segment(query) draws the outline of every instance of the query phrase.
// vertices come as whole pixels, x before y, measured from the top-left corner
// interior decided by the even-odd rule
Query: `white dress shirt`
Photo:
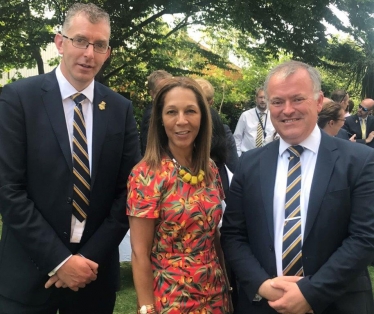
[[[287,180],[288,166],[289,162],[288,157],[290,156],[287,150],[290,145],[280,138],[279,152],[277,165],[277,169],[275,181],[273,205],[274,231],[274,245],[276,258],[277,274],[279,276],[283,276],[282,263],[283,227],[284,227],[285,213],[285,203]],[[302,242],[304,233],[308,209],[310,190],[314,174],[317,157],[321,139],[321,132],[317,125],[309,136],[309,137],[299,144],[305,148],[300,158],[301,166],[301,192],[300,197],[301,219],[301,226]]]
[[[251,149],[256,148],[257,127],[259,122],[259,116],[255,113],[261,114],[257,107],[246,111],[242,113],[238,121],[234,134],[233,134],[236,144],[238,156],[241,156],[242,152],[245,152]],[[273,140],[275,130],[272,124],[269,111],[267,109],[264,111],[265,115],[263,118],[266,136],[263,142],[263,146],[267,144]]]
[[[56,75],[61,94],[67,129],[70,143],[71,151],[73,150],[73,123],[75,102],[69,97],[78,92],[67,80],[61,72],[60,66],[58,66],[56,70]],[[82,101],[82,108],[86,128],[87,146],[89,158],[90,173],[92,166],[92,140],[93,118],[93,111],[94,81],[93,79],[92,83],[83,90],[79,92],[85,95],[87,98]],[[72,214],[70,242],[73,243],[79,243],[81,239],[85,226],[85,219],[82,223]]]

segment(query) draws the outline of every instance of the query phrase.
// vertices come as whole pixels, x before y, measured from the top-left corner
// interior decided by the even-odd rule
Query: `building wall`
[[[19,72],[22,76],[23,77],[27,77],[31,76],[38,75],[37,67],[36,67],[32,69],[21,68],[23,69],[13,69],[8,72],[4,72],[0,73],[2,76],[0,79],[0,86],[4,86],[7,82],[13,78],[17,78],[17,74],[15,73]],[[42,56],[44,63],[44,69],[45,73],[49,72],[55,68],[48,65],[48,60],[49,60],[58,56],[58,52],[56,47],[54,43],[52,43],[47,46],[46,50],[42,50]]]

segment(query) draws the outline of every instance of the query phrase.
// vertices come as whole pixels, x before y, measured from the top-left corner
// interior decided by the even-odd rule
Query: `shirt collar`
[[[72,95],[78,92],[69,82],[62,73],[59,65],[56,70],[56,75],[60,90],[62,100],[64,100],[68,98]],[[92,81],[84,90],[80,91],[79,92],[85,95],[88,100],[92,103],[93,103],[94,88],[94,80],[92,80]]]
[[[312,132],[305,140],[298,144],[300,145],[314,153],[317,153],[321,140],[321,132],[318,126],[316,125]],[[279,142],[280,140],[279,147],[279,155],[282,156],[287,149],[287,148],[291,146],[290,144],[286,142],[280,137]]]
[[[258,114],[262,113],[263,114],[267,114],[268,110],[267,108],[264,112],[263,110],[263,112],[258,109],[256,105],[255,109],[257,113]]]

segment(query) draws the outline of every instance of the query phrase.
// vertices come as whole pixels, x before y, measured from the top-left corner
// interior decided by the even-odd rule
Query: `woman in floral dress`
[[[209,158],[211,134],[211,120],[209,108],[199,85],[193,79],[182,77],[165,80],[154,101],[145,156],[141,162],[135,166],[129,177],[127,211],[130,220],[133,276],[138,299],[139,313],[230,313],[228,290],[224,268],[223,257],[219,242],[218,224],[222,215],[221,200],[224,196],[217,168]]]

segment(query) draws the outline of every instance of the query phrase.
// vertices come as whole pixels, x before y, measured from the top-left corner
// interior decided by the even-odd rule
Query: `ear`
[[[324,98],[322,90],[321,92],[320,90],[319,95],[317,101],[317,110],[318,114],[322,109],[323,105],[323,100]]]
[[[111,48],[110,45],[106,53],[105,61],[108,59],[111,53]]]
[[[63,36],[61,34],[57,33],[55,36],[54,41],[57,49],[60,55],[63,55]]]

